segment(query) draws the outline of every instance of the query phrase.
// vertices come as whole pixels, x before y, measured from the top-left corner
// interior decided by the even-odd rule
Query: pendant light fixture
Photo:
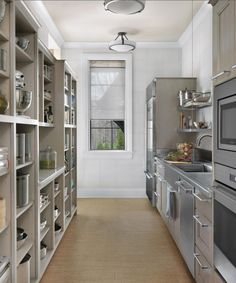
[[[127,35],[126,37],[126,32],[119,32],[115,40],[110,42],[109,45],[109,49],[118,52],[128,52],[134,50],[136,46],[136,43],[133,41],[128,40]]]
[[[104,3],[105,10],[107,10],[114,13],[121,14],[126,14],[126,15],[139,13],[140,12],[145,8],[145,1],[147,0],[105,0]]]

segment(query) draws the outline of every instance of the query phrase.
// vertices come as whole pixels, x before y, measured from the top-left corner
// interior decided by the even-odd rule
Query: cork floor
[[[78,202],[78,215],[74,217],[52,260],[40,283],[154,283],[189,283],[194,282],[178,250],[156,210],[151,207],[146,199],[80,199]]]

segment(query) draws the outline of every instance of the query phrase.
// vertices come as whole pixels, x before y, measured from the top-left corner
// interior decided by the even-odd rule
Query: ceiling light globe
[[[139,13],[140,12],[145,8],[145,1],[147,0],[105,0],[104,3],[105,10],[107,10],[114,13],[121,14],[126,14],[126,15]]]
[[[109,48],[109,49],[117,52],[129,52],[134,50],[136,45],[135,42],[126,40],[123,44],[121,40],[116,40],[111,42],[110,41]]]

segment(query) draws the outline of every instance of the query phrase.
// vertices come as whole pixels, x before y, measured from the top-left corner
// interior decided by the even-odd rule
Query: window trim
[[[132,54],[117,54],[103,53],[95,54],[91,53],[83,54],[82,67],[82,105],[83,113],[84,123],[84,133],[86,133],[83,138],[83,149],[85,152],[87,157],[92,157],[117,158],[132,158],[133,154],[132,149],[132,135],[133,137],[132,120],[133,113],[132,108],[132,80]],[[126,68],[125,69],[125,150],[90,150],[90,81],[89,77],[90,73],[90,66],[89,61],[92,60],[121,60],[125,61]]]

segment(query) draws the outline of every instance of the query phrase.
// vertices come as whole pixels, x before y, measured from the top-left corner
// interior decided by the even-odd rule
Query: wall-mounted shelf
[[[207,107],[212,106],[212,103],[210,102],[199,102],[189,101],[191,102],[187,102],[184,106],[180,107],[179,108],[180,111],[189,110],[196,110],[196,108],[203,108]]]
[[[213,130],[211,129],[178,129],[178,132],[181,133],[201,133],[210,132]]]

